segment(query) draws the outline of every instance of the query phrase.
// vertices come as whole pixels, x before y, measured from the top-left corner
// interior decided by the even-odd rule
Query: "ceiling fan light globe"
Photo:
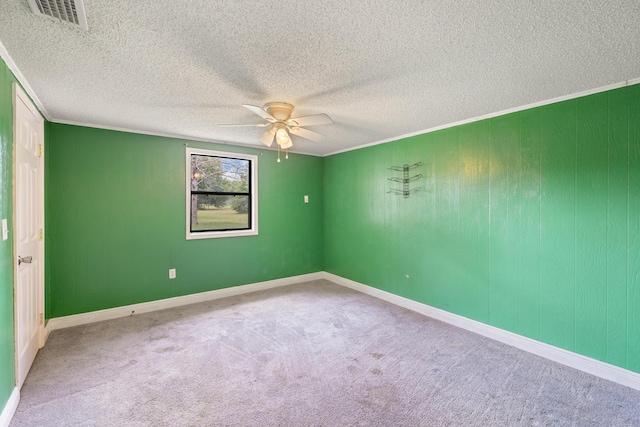
[[[292,147],[293,145],[290,139],[288,142],[288,143],[281,144],[280,147],[282,149],[287,149]]]
[[[272,128],[264,132],[259,141],[268,147],[272,145],[275,133],[275,130]]]
[[[292,144],[291,140],[285,128],[280,128],[276,133],[276,139],[279,146],[283,149],[290,147]]]

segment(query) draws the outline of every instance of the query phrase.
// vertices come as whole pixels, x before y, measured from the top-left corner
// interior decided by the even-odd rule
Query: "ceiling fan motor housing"
[[[284,102],[270,102],[264,105],[263,109],[274,117],[277,121],[284,121],[289,120],[294,109],[294,105]]]

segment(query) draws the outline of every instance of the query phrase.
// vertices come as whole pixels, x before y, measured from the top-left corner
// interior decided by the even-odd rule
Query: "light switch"
[[[308,195],[304,195],[304,203],[309,203],[309,199]]]
[[[4,241],[8,239],[8,232],[9,234],[7,220],[6,218],[4,219],[2,219],[2,240]]]

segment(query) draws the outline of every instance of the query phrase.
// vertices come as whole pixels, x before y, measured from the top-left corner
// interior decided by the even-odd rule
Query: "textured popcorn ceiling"
[[[258,141],[262,128],[217,128],[218,123],[261,123],[261,119],[240,105],[247,103],[261,106],[268,101],[288,101],[296,106],[293,116],[328,113],[336,124],[309,128],[328,137],[318,144],[294,136],[294,151],[322,155],[355,147],[640,77],[640,1],[568,1],[388,1],[372,0],[360,2],[283,0],[279,1],[144,0],[118,1],[84,0],[90,31],[84,31],[32,14],[25,0],[0,1],[0,40],[51,121],[76,123],[263,147]]]

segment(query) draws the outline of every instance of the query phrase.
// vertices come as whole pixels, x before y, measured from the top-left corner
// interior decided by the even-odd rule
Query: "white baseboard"
[[[615,382],[640,391],[640,374],[600,361],[541,342],[439,309],[375,288],[324,271],[323,277],[327,280],[369,295],[447,323],[545,358],[601,378]]]
[[[323,274],[318,272],[256,283],[232,287],[200,293],[147,302],[108,309],[50,319],[46,324],[46,336],[53,330],[129,316],[133,314],[139,314],[191,304],[233,296],[309,281],[323,279]]]
[[[0,415],[0,427],[8,427],[18,406],[20,398],[19,390],[16,386],[13,391]]]
[[[433,307],[360,283],[326,272],[313,273],[217,290],[97,311],[50,319],[46,326],[46,334],[58,329],[129,316],[133,313],[138,314],[249,293],[314,280],[325,279],[338,284],[447,323],[573,368],[635,389],[640,391],[640,374],[532,339]]]

